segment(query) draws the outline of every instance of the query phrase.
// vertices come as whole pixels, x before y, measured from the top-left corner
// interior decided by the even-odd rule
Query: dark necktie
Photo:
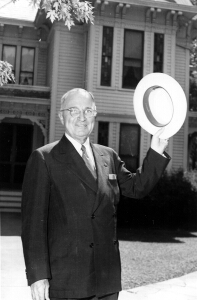
[[[92,174],[95,179],[97,179],[97,176],[95,168],[93,167],[88,156],[86,150],[86,148],[83,144],[81,148],[82,152],[82,157],[86,165]]]

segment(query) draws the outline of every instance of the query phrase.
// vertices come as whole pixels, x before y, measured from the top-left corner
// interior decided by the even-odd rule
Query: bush
[[[118,210],[118,226],[146,227],[150,227],[168,229],[179,229],[177,228],[186,229],[197,228],[197,171],[189,172],[184,172],[179,170],[170,174],[165,173],[150,194],[143,199],[131,199],[121,196],[121,199]]]

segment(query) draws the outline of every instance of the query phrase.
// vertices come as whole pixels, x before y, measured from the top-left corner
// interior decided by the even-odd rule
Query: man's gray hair
[[[67,92],[62,96],[61,101],[61,107],[62,109],[63,105],[69,96],[74,93],[81,92],[86,93],[90,95],[93,102],[95,105],[95,100],[93,94],[90,92],[84,89],[80,88],[76,88],[72,89]]]

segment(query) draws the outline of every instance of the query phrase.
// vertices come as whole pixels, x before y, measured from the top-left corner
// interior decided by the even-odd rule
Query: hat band
[[[163,123],[159,123],[155,118],[152,113],[151,110],[149,103],[149,96],[152,91],[158,88],[162,88],[159,86],[153,86],[149,88],[148,88],[144,94],[143,99],[143,105],[144,111],[146,115],[146,116],[151,123],[155,126],[159,127],[163,127],[170,123],[172,119],[172,116],[171,119],[167,122]],[[167,94],[168,94],[170,98],[171,100],[171,98],[168,92],[164,89]]]

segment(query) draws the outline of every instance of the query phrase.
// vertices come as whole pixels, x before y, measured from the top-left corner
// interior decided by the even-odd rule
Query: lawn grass
[[[191,272],[197,271],[197,231],[191,232],[180,230],[172,231],[168,230],[138,229],[118,228],[118,236],[120,243],[120,248],[122,267],[122,289],[128,289],[162,281],[176,277],[178,277]],[[20,236],[21,232],[21,215],[18,213],[0,213],[0,219],[1,235],[6,236]]]
[[[172,231],[168,230],[128,229],[118,229],[118,235],[120,243],[120,248],[122,268],[122,287],[124,290],[157,282],[163,281],[196,271],[197,271],[197,232],[189,232],[180,230]]]

